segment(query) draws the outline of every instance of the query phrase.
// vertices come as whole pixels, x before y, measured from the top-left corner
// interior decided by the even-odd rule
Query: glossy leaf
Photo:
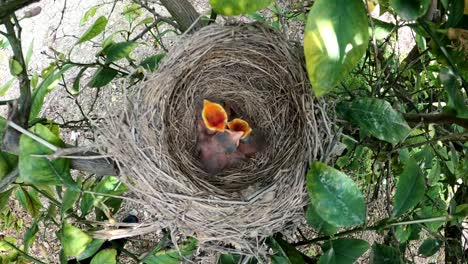
[[[43,105],[45,96],[56,84],[61,76],[67,71],[71,69],[75,65],[65,64],[61,69],[50,74],[46,77],[32,93],[32,103],[30,116],[28,120],[32,120],[38,116]]]
[[[11,79],[5,83],[1,86],[0,87],[0,96],[4,96],[6,92],[10,89],[16,79],[16,77],[15,77]]]
[[[101,246],[104,244],[105,240],[99,239],[93,239],[87,246],[85,250],[76,258],[78,261],[86,259],[92,257],[96,252],[100,250]]]
[[[117,71],[110,68],[108,68],[100,67],[95,73],[91,80],[89,81],[88,86],[91,87],[97,88],[102,87],[106,85],[110,82],[116,77],[118,73]]]
[[[397,217],[403,214],[407,211],[412,208],[420,202],[424,196],[425,191],[426,189],[424,177],[418,165],[414,159],[410,158],[404,165],[403,172],[399,175],[394,198],[394,203],[393,216]]]
[[[316,96],[320,96],[327,93],[346,77],[364,55],[367,48],[369,36],[368,31],[368,23],[366,11],[362,0],[316,0],[309,13],[305,30],[304,43],[304,49],[308,74],[311,84]]]
[[[405,138],[409,133],[410,129],[407,123],[400,113],[393,109],[388,102],[380,99],[368,98],[360,98],[349,103],[343,102],[337,105],[337,110],[341,115],[352,123],[359,126],[362,131],[368,133],[381,140],[396,144]]]
[[[117,262],[117,253],[116,249],[104,249],[99,252],[92,258],[91,263],[92,264],[116,264]]]
[[[219,14],[227,16],[234,16],[242,14],[250,14],[267,7],[273,0],[257,0],[253,1],[249,0],[209,0],[210,4],[215,11]]]
[[[338,238],[340,239],[330,240],[325,243],[322,248],[325,253],[324,255],[333,255],[333,262],[324,262],[327,263],[342,264],[353,263],[363,254],[367,251],[370,247],[369,243],[363,240],[351,238]]]
[[[402,19],[407,20],[415,20],[420,17],[421,17],[426,14],[430,6],[431,2],[431,0],[414,0],[410,1],[406,0],[390,0],[389,2],[391,6]]]
[[[140,64],[140,66],[147,70],[152,72],[158,68],[160,61],[164,58],[166,54],[164,53],[160,54],[159,54],[151,56],[143,60]]]
[[[16,60],[12,58],[10,58],[9,62],[10,72],[12,76],[18,76],[23,70],[23,68],[20,63]]]
[[[0,193],[0,215],[5,210],[6,206],[8,203],[10,197],[14,188],[11,188],[5,191]]]
[[[440,249],[443,244],[443,242],[439,240],[431,239],[427,239],[423,241],[418,250],[418,254],[423,255],[421,256],[429,257],[435,254]]]
[[[20,180],[26,183],[35,185],[40,184],[49,185],[66,184],[67,186],[74,185],[73,179],[71,177],[69,160],[63,158],[59,158],[51,161],[46,158],[38,157],[33,157],[30,155],[37,154],[47,155],[55,152],[47,147],[25,135],[21,135],[20,140],[19,170],[20,174],[19,179]],[[63,142],[45,126],[40,124],[37,124],[29,130],[46,141],[60,147],[64,146]]]
[[[401,255],[397,248],[392,247],[375,243],[374,243],[372,247],[372,256],[371,263],[388,264],[399,264],[403,263],[401,259]]]
[[[339,227],[333,225],[323,220],[312,205],[309,205],[307,209],[306,216],[307,223],[311,226],[318,232],[325,235],[331,235],[336,233],[339,229]]]
[[[359,225],[364,222],[366,213],[366,208],[363,195],[355,183],[346,174],[324,164],[319,162],[314,162],[309,169],[307,176],[307,188],[311,202],[320,217],[325,221],[336,226],[350,226]]]
[[[67,257],[74,257],[80,255],[92,241],[92,239],[89,235],[82,231],[78,228],[68,223],[64,223],[61,232],[60,237],[62,246],[64,253]]]
[[[82,36],[78,41],[77,44],[79,44],[90,40],[102,33],[105,29],[108,21],[106,17],[104,16],[100,16],[93,24]]]
[[[129,56],[132,51],[140,44],[138,43],[133,41],[129,41],[127,42],[123,42],[112,44],[105,49],[105,52],[107,61],[113,62]]]

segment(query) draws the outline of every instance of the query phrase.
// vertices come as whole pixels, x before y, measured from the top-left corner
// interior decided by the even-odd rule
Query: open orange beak
[[[202,117],[205,125],[209,130],[214,131],[224,132],[226,126],[227,120],[227,114],[223,107],[219,104],[211,102],[208,100],[204,100],[204,106],[202,112]]]
[[[239,118],[236,118],[229,122],[228,123],[228,128],[232,131],[239,131],[243,132],[241,139],[243,139],[248,136],[251,132],[252,130],[248,123],[244,120]]]

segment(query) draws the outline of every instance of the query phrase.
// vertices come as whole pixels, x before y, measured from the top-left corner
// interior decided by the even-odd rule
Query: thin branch
[[[418,123],[426,123],[448,124],[456,124],[461,126],[465,128],[468,128],[468,119],[461,118],[451,115],[444,113],[431,113],[429,114],[403,114],[404,117],[407,122]]]

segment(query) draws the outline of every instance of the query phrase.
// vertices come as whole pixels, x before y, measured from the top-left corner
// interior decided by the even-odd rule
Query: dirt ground
[[[127,1],[119,1],[114,7],[111,1],[100,0],[80,1],[52,0],[44,0],[18,12],[21,17],[27,9],[38,6],[42,8],[42,12],[38,16],[23,20],[21,24],[23,28],[22,42],[25,54],[33,42],[33,53],[31,62],[28,69],[30,73],[39,72],[51,62],[52,49],[59,51],[66,52],[70,50],[76,41],[76,36],[80,36],[90,25],[92,20],[80,26],[80,21],[83,15],[89,8],[98,4],[102,4],[95,17],[104,14],[108,14],[113,8],[115,12],[120,12]],[[91,89],[86,89],[76,98],[70,96],[59,86],[48,95],[42,115],[59,122],[82,119],[78,106],[79,104],[89,116],[98,117],[105,117],[106,113],[104,105],[117,100],[120,94],[120,82],[113,82],[105,90],[106,95],[99,98],[93,111],[88,112],[97,94],[97,90]],[[58,263],[58,254],[60,246],[54,233],[58,230],[53,226],[41,227],[37,242],[33,245],[30,251],[32,255],[48,263]],[[78,128],[62,129],[62,137],[68,144],[90,144],[93,136],[92,131],[84,131]],[[12,235],[21,240],[23,234],[31,222],[31,218],[22,208],[17,201],[10,201],[9,206],[17,219],[23,219],[24,224],[19,232],[6,232],[5,235]],[[82,62],[91,62],[99,49],[91,44],[84,44],[73,49],[72,58]],[[149,236],[132,238],[127,248],[141,252],[154,246],[160,233]],[[400,39],[395,48],[400,51],[402,57],[411,49],[414,43],[414,38],[410,29],[406,28],[399,31]],[[143,221],[150,218],[148,213],[139,205],[126,202],[117,218],[119,220],[129,213],[135,214]],[[8,64],[8,59],[11,55],[8,50],[0,50],[0,86],[10,79]],[[385,197],[370,204],[370,217],[385,215]],[[132,54],[134,58],[138,59],[157,52],[151,45],[141,47]],[[292,39],[300,40],[303,30],[303,24],[297,23],[287,30]],[[206,14],[211,10],[207,0],[191,0],[199,13]],[[108,31],[121,27],[126,23],[120,20],[121,16],[115,15],[110,18]],[[17,98],[20,93],[16,82],[13,86],[0,100]],[[371,233],[357,235],[368,239],[370,243],[374,241],[381,241],[382,238]],[[168,46],[172,45],[176,40],[176,36],[168,36],[165,40]],[[7,111],[6,107],[0,106],[0,115],[5,116]],[[369,255],[361,257],[361,263],[368,263]],[[72,82],[74,74],[70,74],[65,78],[68,83]],[[90,78],[92,72],[88,72],[85,76],[83,83]],[[305,230],[306,234],[314,235],[312,231]],[[127,259],[122,262],[131,264],[131,260]],[[163,9],[157,9],[158,12],[165,13]],[[304,250],[310,252],[310,248]]]

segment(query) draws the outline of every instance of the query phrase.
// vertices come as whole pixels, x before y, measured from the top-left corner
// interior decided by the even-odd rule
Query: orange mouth
[[[252,130],[248,123],[244,120],[239,118],[236,118],[229,122],[228,121],[228,126],[231,131],[239,131],[243,132],[241,139],[243,139],[249,135],[250,134]]]
[[[223,107],[219,104],[211,102],[208,100],[204,100],[204,105],[202,113],[202,117],[205,125],[209,130],[215,131],[224,132],[226,126],[227,118],[227,114]]]

